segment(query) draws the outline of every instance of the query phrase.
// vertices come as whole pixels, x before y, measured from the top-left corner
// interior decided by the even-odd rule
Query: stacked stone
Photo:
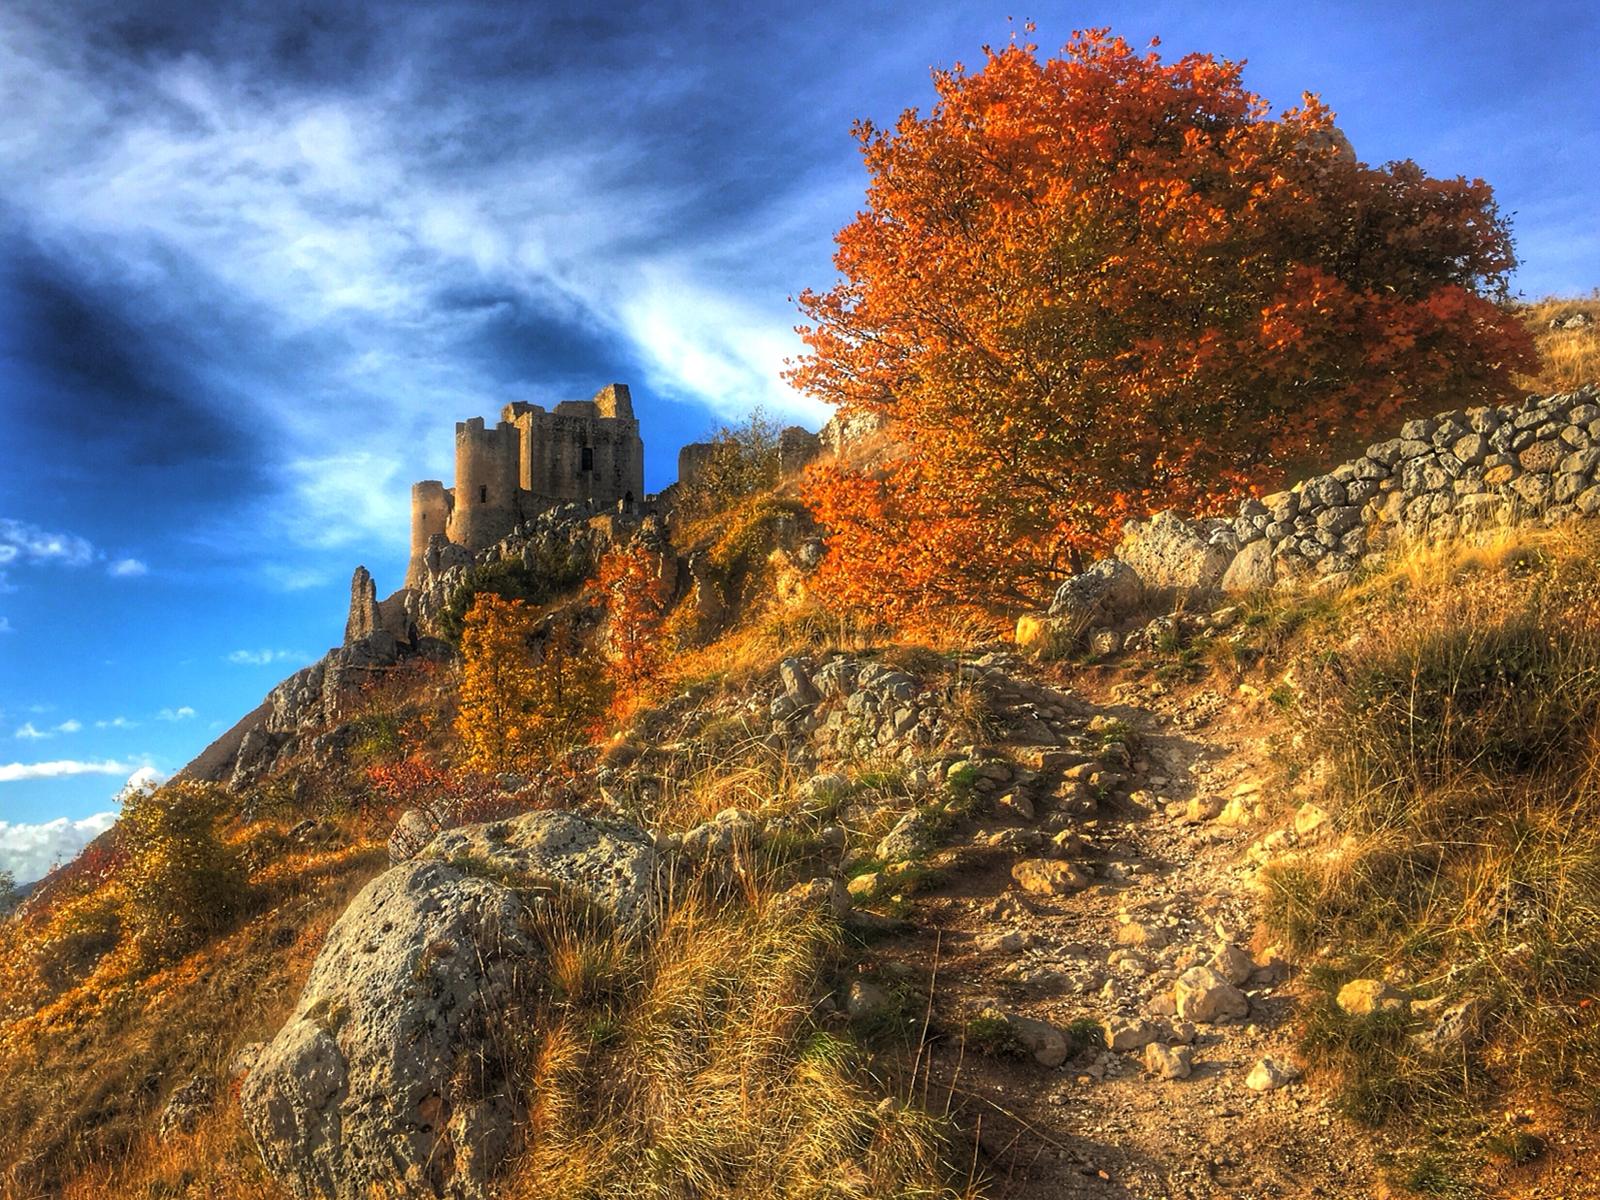
[[[1388,548],[1399,536],[1432,539],[1514,520],[1557,521],[1600,513],[1600,488],[1595,475],[1600,462],[1600,391],[1592,384],[1574,393],[1528,399],[1520,404],[1449,412],[1404,423],[1398,437],[1370,446],[1363,456],[1281,493],[1244,502],[1230,528],[1241,550],[1256,559],[1269,554],[1277,578],[1308,573],[1327,574],[1352,569],[1363,556]]]

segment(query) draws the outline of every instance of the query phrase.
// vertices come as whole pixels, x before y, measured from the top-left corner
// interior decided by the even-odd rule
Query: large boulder
[[[1247,594],[1269,590],[1276,583],[1276,571],[1273,555],[1273,544],[1262,538],[1243,547],[1232,560],[1221,577],[1220,586],[1222,591],[1231,595]]]
[[[1191,592],[1208,592],[1217,588],[1238,549],[1237,540],[1226,522],[1192,522],[1172,512],[1161,512],[1144,522],[1128,523],[1115,555],[1135,570],[1147,588]]]
[[[1069,623],[1081,632],[1099,624],[1116,622],[1134,611],[1143,598],[1143,585],[1140,574],[1127,563],[1116,558],[1108,558],[1098,562],[1086,570],[1064,581],[1057,590],[1049,610],[1050,617]]]
[[[504,820],[456,828],[440,833],[419,856],[459,863],[485,863],[526,883],[544,884],[598,906],[625,929],[636,929],[651,915],[657,860],[654,844],[648,834],[626,822],[596,819],[565,811],[543,811]]]
[[[375,1194],[482,1200],[509,1148],[520,1111],[519,1089],[499,1075],[497,1032],[526,1017],[523,1008],[537,993],[543,974],[538,943],[525,930],[524,916],[541,883],[628,925],[640,923],[653,907],[656,858],[643,831],[562,812],[544,812],[449,832],[433,840],[418,859],[391,868],[364,889],[331,929],[290,1019],[262,1052],[240,1092],[241,1111],[270,1171],[297,1200],[361,1200]]]

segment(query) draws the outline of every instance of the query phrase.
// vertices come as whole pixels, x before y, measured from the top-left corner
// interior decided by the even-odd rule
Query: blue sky
[[[548,402],[628,381],[642,414],[651,489],[670,483],[677,446],[757,403],[813,427],[827,414],[784,388],[777,371],[794,348],[792,293],[831,280],[831,236],[858,206],[863,182],[849,123],[929,103],[928,71],[1008,37],[1008,14],[1033,17],[1042,46],[1057,47],[1077,28],[1107,24],[1131,40],[1249,60],[1247,82],[1281,108],[1311,89],[1330,102],[1363,159],[1415,158],[1434,174],[1486,177],[1515,219],[1524,294],[1586,293],[1600,284],[1600,134],[1593,107],[1600,20],[1587,4],[1319,4],[885,4],[588,6],[443,4],[317,6],[13,0],[0,8],[0,796],[0,863],[32,875],[109,821],[117,791],[134,772],[170,772],[341,635],[350,570],[365,563],[387,593],[403,574],[409,482],[449,476],[453,422],[517,398]]]

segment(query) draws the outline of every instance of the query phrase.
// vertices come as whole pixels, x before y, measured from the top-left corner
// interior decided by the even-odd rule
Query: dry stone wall
[[[1362,456],[1277,494],[1243,501],[1235,517],[1188,521],[1166,513],[1130,527],[1115,556],[1138,570],[1146,587],[1162,589],[1247,591],[1302,577],[1349,571],[1366,558],[1409,540],[1433,540],[1489,527],[1527,521],[1550,523],[1600,513],[1600,390],[1592,385],[1575,392],[1536,398],[1503,407],[1452,411],[1404,423],[1398,436],[1369,446]]]

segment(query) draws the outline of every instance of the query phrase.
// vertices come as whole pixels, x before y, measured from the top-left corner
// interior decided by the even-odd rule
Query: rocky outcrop
[[[365,566],[357,566],[352,578],[350,603],[343,644],[349,646],[366,639],[380,631],[390,633],[398,643],[415,645],[418,631],[407,613],[404,593],[397,593],[380,604],[377,600],[375,582]]]
[[[1229,523],[1224,521],[1198,523],[1185,520],[1170,512],[1162,512],[1143,522],[1129,522],[1114,557],[1131,567],[1145,588],[1160,591],[1205,592],[1216,588],[1240,546]]]
[[[299,1200],[360,1200],[378,1193],[480,1200],[510,1147],[521,1100],[499,1068],[500,1034],[538,995],[542,977],[539,946],[525,930],[526,906],[554,892],[636,929],[652,909],[656,858],[645,833],[621,823],[592,821],[571,812],[542,812],[443,834],[416,859],[391,868],[364,889],[329,933],[293,1014],[255,1062],[240,1094],[241,1111],[271,1173]]]

